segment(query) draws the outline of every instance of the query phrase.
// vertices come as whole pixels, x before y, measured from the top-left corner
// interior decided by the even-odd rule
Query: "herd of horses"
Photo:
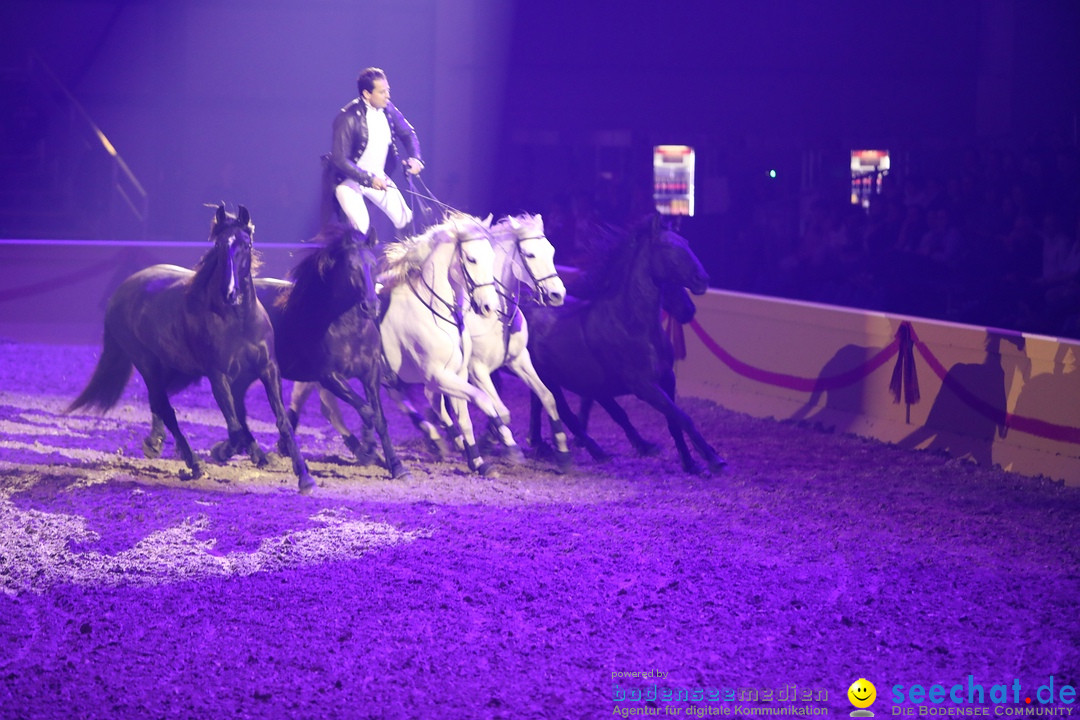
[[[131,275],[113,292],[105,312],[103,350],[88,385],[67,409],[108,410],[118,402],[134,368],[144,377],[151,413],[151,427],[142,445],[146,457],[160,456],[167,427],[186,466],[185,478],[199,477],[204,470],[177,423],[170,396],[205,376],[226,422],[228,437],[211,448],[211,457],[220,463],[243,451],[260,467],[268,461],[246,424],[245,394],[256,378],[262,382],[276,421],[279,451],[290,458],[302,493],[316,486],[293,435],[306,397],[318,390],[325,413],[360,463],[378,463],[375,435],[381,444],[383,465],[394,479],[409,474],[390,437],[382,400],[383,389],[406,411],[438,458],[454,444],[474,473],[488,474],[494,466],[483,455],[472,424],[470,405],[487,417],[487,436],[511,463],[524,456],[510,428],[510,412],[499,396],[495,372],[504,367],[520,377],[532,392],[529,444],[564,472],[572,458],[566,429],[597,459],[608,455],[587,433],[588,408],[594,400],[621,426],[638,453],[655,453],[658,447],[641,437],[615,398],[635,394],[664,415],[686,473],[719,472],[725,463],[675,402],[674,354],[660,321],[662,307],[683,323],[694,314],[687,292],[704,293],[709,279],[685,240],[654,216],[628,228],[598,230],[593,244],[596,258],[571,295],[559,275],[540,215],[510,216],[496,223],[455,212],[418,234],[378,249],[363,235],[340,222],[328,222],[284,280],[257,278],[251,217],[242,205],[234,215],[222,205],[215,210],[210,229],[211,246],[193,270],[158,264]],[[361,418],[360,438],[348,429],[337,401],[351,406]],[[425,414],[414,407],[408,388],[421,385],[429,407]],[[294,380],[292,403],[285,407],[281,379]],[[565,389],[582,397],[580,416],[568,406]],[[545,442],[540,424],[546,411],[555,448]],[[686,436],[706,464],[698,465],[686,444]]]

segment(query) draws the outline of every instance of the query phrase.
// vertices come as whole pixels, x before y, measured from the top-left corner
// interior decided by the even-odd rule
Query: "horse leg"
[[[530,393],[530,417],[528,438],[530,446],[539,453],[542,453],[545,447],[550,453],[550,447],[543,441],[541,426],[541,414],[542,406],[540,398],[534,393]]]
[[[447,440],[456,446],[459,451],[464,451],[464,441],[461,428],[457,422],[450,404],[449,398],[437,390],[434,394],[429,393],[429,405],[431,412],[433,424],[441,426],[447,436]]]
[[[344,439],[346,444],[361,464],[370,464],[373,458],[374,442],[362,445],[360,441],[344,424],[337,398],[344,400],[357,411],[366,427],[373,421],[373,410],[366,401],[359,396],[344,377],[336,373],[332,373],[321,378],[320,400],[324,413]]]
[[[577,415],[580,426],[583,432],[587,433],[587,428],[591,413],[592,406],[594,401],[591,397],[582,396]]]
[[[374,368],[362,381],[372,416],[371,424],[373,424],[382,444],[386,466],[392,478],[397,479],[409,478],[410,473],[398,455],[391,441],[380,394],[381,381],[378,363],[373,363]]]
[[[512,464],[518,464],[524,460],[524,454],[516,442],[508,425],[510,418],[510,411],[501,400],[489,369],[475,364],[470,370],[470,378],[477,388],[488,394],[494,404],[499,423],[489,422],[489,433],[497,437],[506,449],[506,458]]]
[[[695,447],[706,461],[710,472],[720,472],[726,463],[700,434],[690,417],[676,405],[669,395],[658,384],[651,384],[634,390],[634,394],[662,413],[668,420],[669,428],[674,426],[682,429],[690,438]],[[683,469],[689,473],[700,473],[700,468],[686,449],[686,454],[681,456]]]
[[[556,447],[556,461],[559,469],[564,472],[571,463],[571,454],[569,449],[568,440],[557,406],[554,395],[541,381],[531,361],[531,355],[526,350],[517,356],[509,360],[508,365],[513,372],[518,375],[532,391],[532,395],[543,407],[549,418]]]
[[[556,386],[549,388],[554,397],[559,415],[564,421],[566,426],[576,438],[577,442],[583,445],[593,459],[599,462],[603,462],[611,459],[611,455],[598,445],[582,428],[567,401],[561,387]]]
[[[448,370],[434,372],[432,378],[426,387],[429,399],[434,403],[439,393],[450,398],[449,409],[456,417],[456,426],[461,429],[464,451],[470,469],[479,474],[486,475],[490,473],[492,468],[480,455],[475,442],[471,418],[468,412],[467,402],[471,402],[497,424],[501,423],[493,402],[488,395],[472,386],[461,376]]]
[[[258,446],[246,425],[246,410],[243,403],[243,392],[222,373],[216,372],[210,376],[211,389],[227,424],[228,438],[214,445],[211,451],[212,458],[221,463],[226,462],[241,449],[246,447],[252,460],[259,466],[266,465],[266,457]]]
[[[301,412],[309,397],[316,387],[315,383],[302,381],[298,381],[293,383],[292,391],[288,408],[286,414],[294,433],[298,427]],[[284,456],[289,452],[280,438],[277,444],[279,454]]]
[[[247,423],[245,398],[246,390],[251,382],[241,383],[234,382],[232,388],[237,417],[243,429],[245,436],[245,443],[247,447],[249,456],[257,467],[265,467],[268,461],[267,457],[258,444]]]
[[[191,478],[185,478],[181,473],[181,479],[197,479],[203,475],[202,468],[186,439],[180,430],[175,413],[168,398],[167,394],[159,380],[153,380],[143,372],[143,377],[147,384],[149,404],[154,417],[159,419],[173,436],[178,452],[191,471]]]
[[[371,437],[370,425],[372,410],[361,398],[349,389],[356,400],[338,394],[327,386],[324,380],[319,392],[320,408],[323,415],[342,438],[346,446],[362,464],[369,464],[374,448],[374,442]],[[361,417],[363,442],[357,437],[346,424],[337,400],[340,396],[353,407]],[[341,378],[341,382],[348,388],[347,381]]]
[[[298,427],[299,422],[299,418],[303,408],[311,394],[317,387],[316,383],[310,382],[299,381],[294,383],[289,405],[287,415],[294,430]]]
[[[653,456],[659,453],[659,448],[657,444],[644,439],[633,425],[624,409],[611,397],[597,399],[600,404],[620,427],[638,454],[644,456]]]
[[[424,438],[429,451],[435,456],[437,460],[442,460],[448,453],[448,448],[435,422],[426,418],[420,413],[407,395],[401,383],[390,383],[385,386],[390,396],[398,406],[410,419],[413,424]]]
[[[163,445],[165,429],[161,417],[156,413],[152,413],[152,423],[150,434],[143,440],[142,447],[145,457],[152,459],[160,457]]]
[[[292,425],[287,415],[282,396],[282,384],[277,364],[271,361],[263,367],[259,377],[264,387],[276,421],[276,425],[279,432],[279,442],[283,443],[291,460],[294,473],[298,479],[298,489],[303,494],[309,493],[314,487],[316,483],[309,473],[306,463],[300,454],[294,437]]]
[[[680,424],[674,423],[668,418],[668,427],[678,452],[681,459],[690,457],[690,452],[687,446],[683,430]],[[676,396],[676,379],[674,371],[672,370],[660,378],[659,383],[660,387],[674,403]],[[710,462],[710,470],[715,472],[722,467],[723,460],[720,460],[721,466],[714,467]],[[707,450],[712,451],[711,446]]]

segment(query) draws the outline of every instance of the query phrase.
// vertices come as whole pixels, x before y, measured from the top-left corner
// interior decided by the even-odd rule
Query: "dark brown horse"
[[[536,368],[545,385],[554,393],[565,425],[597,457],[606,455],[587,435],[566,403],[563,388],[596,401],[618,420],[624,414],[613,399],[619,395],[633,394],[664,414],[685,472],[702,471],[691,455],[683,434],[687,435],[712,472],[719,472],[725,463],[699,432],[691,419],[675,402],[674,360],[670,342],[664,340],[659,320],[662,290],[665,285],[688,288],[692,293],[703,294],[709,285],[707,275],[685,239],[662,226],[658,218],[641,222],[626,232],[611,230],[602,245],[606,246],[590,282],[594,285],[591,297],[552,308],[526,308],[530,329],[529,347]],[[533,399],[530,439],[534,446],[542,446],[539,429],[539,403]]]
[[[696,315],[696,307],[686,288],[674,283],[664,283],[661,287],[661,310],[668,315],[669,321],[683,325],[689,323]],[[629,417],[614,398],[607,398],[603,405],[611,418],[622,428],[628,440],[640,455],[656,455],[660,449],[657,444],[642,437],[630,421]],[[578,420],[582,434],[586,437],[593,399],[588,396],[582,396],[578,413]],[[658,351],[660,357],[675,357],[674,349],[671,344],[670,336],[665,332],[653,338],[662,344]],[[675,379],[672,373],[670,396],[674,398]],[[599,446],[583,443],[590,451],[595,452]],[[603,455],[595,457],[602,459]]]
[[[179,427],[169,396],[206,376],[227,424],[228,439],[214,446],[212,456],[220,462],[245,449],[257,466],[266,465],[266,456],[247,427],[244,397],[255,378],[263,383],[280,433],[280,444],[291,458],[301,492],[309,492],[315,483],[299,453],[282,399],[281,377],[275,357],[274,336],[268,316],[255,295],[252,278],[252,247],[254,228],[247,210],[242,205],[235,216],[218,206],[211,225],[210,240],[213,245],[193,271],[172,265],[154,265],[127,278],[111,296],[105,315],[103,351],[89,384],[68,408],[68,413],[84,406],[106,411],[117,403],[135,366],[145,381],[152,415],[152,428],[142,447],[148,458],[160,455],[164,437],[164,428],[168,428],[193,478],[202,475],[202,469]]]
[[[277,356],[284,378],[303,382],[319,382],[321,386],[351,405],[363,418],[364,438],[362,442],[350,432],[343,436],[346,444],[362,463],[369,461],[372,453],[371,426],[379,434],[388,470],[394,478],[403,477],[408,473],[390,441],[380,395],[382,356],[381,340],[375,319],[379,306],[373,273],[375,254],[362,233],[340,223],[331,220],[314,240],[319,243],[290,272],[291,281],[256,279],[256,289],[271,318],[277,340]],[[351,377],[359,379],[365,390],[366,400],[360,397],[348,382]],[[299,417],[291,410],[290,419],[296,421]]]

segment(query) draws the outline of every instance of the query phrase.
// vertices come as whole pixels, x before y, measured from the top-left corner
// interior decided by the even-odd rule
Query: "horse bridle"
[[[547,240],[546,235],[534,235],[526,237],[516,237],[515,239],[518,256],[520,257],[533,286],[539,293],[542,304],[546,304],[547,293],[544,290],[542,284],[547,280],[558,277],[558,273],[557,269],[551,273],[542,277],[537,277],[530,264],[528,259],[523,255],[521,247],[522,243],[531,240]],[[516,305],[520,293],[515,291],[514,301]],[[511,313],[509,317],[514,316]]]
[[[226,297],[231,305],[236,306],[243,304],[242,289],[237,286],[238,282],[234,256],[235,244],[238,240],[243,242],[246,247],[250,248],[252,241],[247,228],[237,227],[226,237],[225,267],[227,279],[226,288]]]
[[[477,283],[470,273],[463,256],[463,247],[466,243],[484,240],[488,241],[487,237],[483,235],[475,235],[462,238],[458,238],[456,247],[459,262],[465,282],[465,287],[471,298],[475,293],[476,289],[488,286],[492,286],[496,285],[494,277],[491,282],[483,283]]]
[[[453,317],[448,317],[435,308],[433,302],[429,302],[419,295],[414,285],[413,290],[414,294],[421,303],[430,310],[435,317],[442,319],[455,325],[461,334],[464,330],[464,319],[462,314],[455,304],[441,297],[428,281],[421,272],[420,277],[421,281],[432,297],[440,302]],[[488,286],[496,286],[496,280],[485,283],[477,283],[470,273],[467,264],[462,256],[463,250],[462,246],[466,243],[488,239],[483,235],[457,237],[455,249],[462,272],[466,291],[470,297],[470,304],[474,304],[473,296],[476,289]]]
[[[558,277],[557,269],[548,275],[537,278],[526,258],[522,256],[524,264],[534,285],[539,289],[544,281]],[[516,242],[519,254],[521,256],[521,243],[531,240],[543,240],[547,241],[546,235],[541,235],[537,236],[532,236],[521,238],[517,238]]]

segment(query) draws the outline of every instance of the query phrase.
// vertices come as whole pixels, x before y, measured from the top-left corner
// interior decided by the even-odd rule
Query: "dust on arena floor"
[[[597,411],[591,428],[613,460],[596,464],[580,449],[567,475],[531,456],[493,477],[476,477],[456,458],[434,462],[410,423],[393,407],[387,415],[412,477],[394,482],[379,465],[359,466],[311,404],[298,438],[319,485],[311,497],[298,495],[289,463],[276,456],[261,470],[241,456],[222,466],[208,461],[208,449],[225,431],[205,382],[176,396],[175,406],[193,447],[207,461],[205,478],[183,482],[169,442],[160,460],[140,456],[149,413],[136,375],[116,410],[104,416],[61,413],[90,376],[97,347],[3,344],[0,351],[0,706],[7,717],[592,717],[636,707],[664,710],[665,702],[629,704],[624,693],[648,689],[742,688],[759,695],[791,687],[817,692],[811,707],[848,714],[847,687],[863,676],[877,684],[881,713],[891,685],[966,682],[969,674],[987,687],[1017,678],[1032,691],[1053,675],[1058,687],[1080,682],[1080,494],[1078,490],[953,459],[793,424],[749,418],[701,400],[681,402],[730,465],[721,476],[685,476],[661,418],[635,400],[624,403],[639,429],[662,448],[656,457],[635,457],[618,429]],[[275,431],[259,385],[248,394],[253,429],[265,448],[274,448]],[[526,436],[527,397],[519,381],[504,382],[519,441]]]

